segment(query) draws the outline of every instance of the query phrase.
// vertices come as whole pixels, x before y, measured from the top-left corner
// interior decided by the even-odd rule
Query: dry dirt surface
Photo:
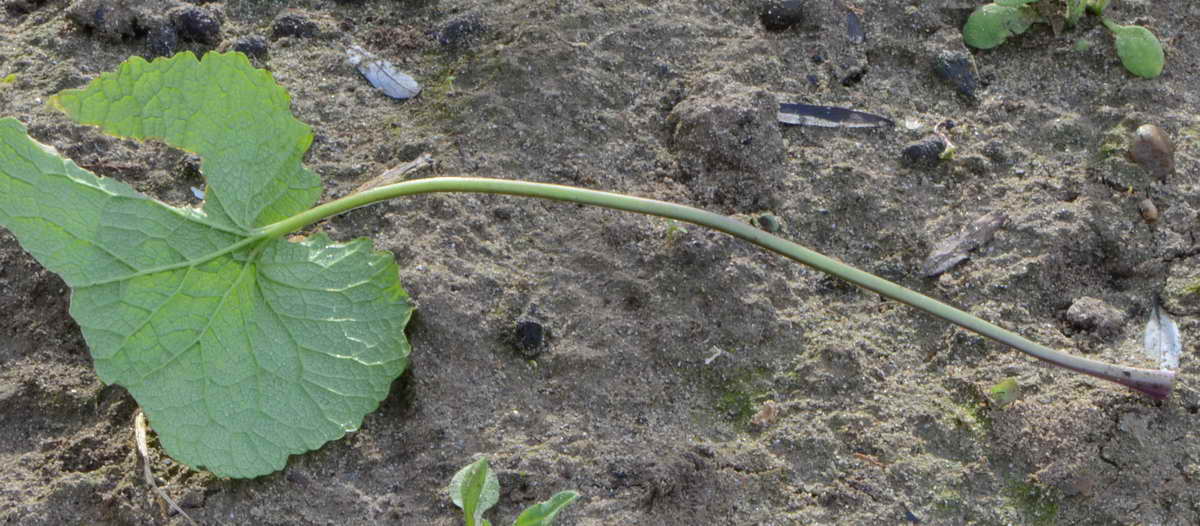
[[[994,524],[1183,525],[1200,523],[1200,398],[1195,343],[1200,337],[1200,300],[1184,288],[1199,278],[1200,2],[1113,0],[1111,19],[1150,26],[1166,47],[1166,71],[1154,81],[1134,78],[1119,65],[1112,39],[1095,16],[1057,34],[1043,24],[990,52],[969,51],[960,34],[976,1],[805,1],[799,23],[775,32],[763,28],[761,2],[746,0],[277,0],[180,3],[143,0],[4,0],[0,15],[0,79],[0,115],[22,119],[33,135],[89,169],[176,205],[197,203],[189,188],[203,184],[193,158],[169,147],[107,137],[44,106],[48,95],[83,84],[132,55],[243,49],[292,93],[294,111],[317,135],[306,163],[324,178],[327,200],[342,196],[388,168],[430,152],[437,166],[418,176],[473,175],[578,185],[689,204],[778,229],[787,238],[957,306],[1055,348],[1108,361],[1147,366],[1140,337],[1156,293],[1183,333],[1184,354],[1175,393],[1164,403],[1056,368],[733,239],[701,228],[624,213],[503,196],[435,195],[379,204],[318,225],[340,241],[363,236],[396,255],[405,285],[420,306],[409,330],[413,364],[358,432],[288,462],[280,473],[251,480],[223,480],[172,462],[151,442],[154,471],[187,513],[204,525],[456,525],[463,520],[444,490],[454,472],[481,454],[491,458],[503,490],[491,522],[509,525],[520,510],[566,488],[584,495],[558,518],[561,525],[806,524]],[[77,325],[68,318],[69,290],[0,228],[0,524],[187,524],[159,506],[144,483],[132,436],[136,404],[122,388],[100,383]],[[780,101],[849,107],[887,116],[895,127],[868,129],[784,127],[774,119]],[[419,98],[399,102],[377,92],[344,59],[355,43],[391,61],[425,85]],[[921,271],[933,248],[992,211],[1008,217],[992,238],[937,278]],[[1157,123],[1177,144],[1177,170],[1163,182],[1122,155],[1134,127]],[[907,163],[900,152],[947,120],[954,158]],[[989,389],[1008,377],[1020,385],[1019,400],[1000,407]],[[976,78],[942,79],[935,64],[975,67]],[[517,337],[517,325],[532,322],[546,329],[540,346]],[[1144,222],[1137,204],[1148,196],[1159,210],[1157,223]],[[850,12],[859,18],[866,36],[858,42],[846,30]]]

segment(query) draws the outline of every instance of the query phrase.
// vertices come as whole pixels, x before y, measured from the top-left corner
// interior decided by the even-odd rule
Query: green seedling
[[[1020,386],[1015,378],[1008,378],[991,387],[989,394],[991,400],[994,405],[1001,408],[1010,404],[1019,398],[1020,394]]]
[[[499,484],[485,457],[459,470],[452,479],[448,490],[455,505],[463,510],[465,526],[491,526],[490,522],[481,516],[498,502],[499,494]],[[521,512],[512,526],[551,526],[560,511],[579,497],[579,493],[572,491],[561,491],[552,496],[549,500],[534,505]]]
[[[666,221],[665,240],[668,245],[672,245],[677,242],[680,237],[688,233],[687,228],[681,225],[680,222],[673,219],[667,219]]]
[[[992,49],[1006,41],[1009,37],[1023,33],[1035,22],[1051,23],[1057,32],[1062,25],[1075,26],[1087,12],[1101,17],[1103,25],[1112,32],[1119,57],[1127,71],[1144,78],[1153,78],[1161,74],[1165,59],[1161,43],[1152,32],[1141,26],[1122,26],[1102,16],[1103,9],[1108,5],[1108,0],[1041,0],[1041,2],[1066,2],[1061,15],[1043,15],[1047,11],[1036,9],[1042,5],[1038,0],[998,0],[997,2],[981,6],[972,13],[963,29],[963,36],[965,44],[978,49]]]
[[[1160,399],[1170,395],[1175,372],[1118,366],[1057,352],[969,314],[727,216],[672,203],[558,185],[473,177],[440,177],[383,183],[314,207],[321,192],[321,180],[300,163],[313,138],[312,130],[290,114],[288,94],[264,70],[255,70],[241,53],[209,53],[201,60],[186,52],[149,62],[135,56],[81,89],[60,92],[50,102],[75,120],[120,137],[158,140],[201,156],[206,198],[201,208],[173,207],[140,194],[124,182],[98,177],[29,137],[25,125],[13,118],[0,119],[0,221],[43,266],[60,275],[72,290],[70,313],[80,327],[102,382],[123,385],[143,408],[166,452],[182,463],[226,477],[255,477],[282,469],[288,456],[312,450],[357,428],[388,394],[391,384],[406,368],[410,348],[403,331],[413,309],[391,254],[374,250],[368,238],[337,244],[321,233],[293,240],[288,235],[337,214],[388,199],[437,192],[509,194],[584,204],[651,215],[713,228],[961,326],[1053,364],[1125,385]]]
[[[994,3],[983,5],[976,9],[969,18],[963,30],[964,41],[970,46],[980,49],[992,49],[1006,41],[1008,37],[1024,33],[1039,17],[1037,11],[1027,5],[1038,0],[1000,0]]]
[[[1119,56],[1127,70],[1136,75],[1146,78],[1154,78],[1161,74],[1164,64],[1164,54],[1161,44],[1154,34],[1146,28],[1134,25],[1121,26],[1104,17],[1102,22],[1114,35],[1116,48]]]

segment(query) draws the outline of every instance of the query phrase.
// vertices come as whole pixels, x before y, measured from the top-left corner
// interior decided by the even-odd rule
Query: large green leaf
[[[149,63],[137,56],[122,63],[116,72],[103,74],[84,89],[63,91],[50,101],[80,123],[100,125],[109,134],[137,139],[153,138],[202,156],[202,169],[208,184],[204,209],[213,222],[245,231],[283,219],[309,208],[321,194],[320,179],[300,163],[313,138],[309,127],[293,117],[289,108],[290,97],[266,71],[254,69],[242,53],[209,53],[199,62],[190,51]]]
[[[72,115],[128,137],[155,137],[203,156],[210,200],[202,211],[171,207],[142,195],[120,182],[97,177],[29,138],[23,125],[14,119],[0,119],[0,225],[9,229],[36,259],[72,286],[71,313],[81,327],[103,381],[125,386],[143,407],[167,452],[181,462],[228,477],[253,477],[281,469],[288,455],[314,449],[359,427],[364,415],[376,408],[406,365],[409,348],[403,332],[412,309],[390,254],[373,251],[367,239],[339,245],[321,234],[297,243],[264,237],[251,229],[303,210],[316,199],[315,176],[298,164],[312,137],[308,128],[291,117],[283,91],[239,55],[207,55],[202,63],[189,54],[148,63],[136,57],[83,90],[63,95],[57,102]],[[176,82],[202,83],[203,97],[177,90]]]

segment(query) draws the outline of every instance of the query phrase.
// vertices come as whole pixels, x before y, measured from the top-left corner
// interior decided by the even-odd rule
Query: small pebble
[[[1126,315],[1120,310],[1101,299],[1092,297],[1080,297],[1072,302],[1065,315],[1066,320],[1073,330],[1087,332],[1094,332],[1103,337],[1108,338],[1118,335],[1125,321]]]
[[[935,135],[931,135],[920,141],[911,144],[905,147],[902,152],[902,163],[906,166],[932,166],[938,163],[941,159],[941,155],[945,150],[947,146],[943,139]]]
[[[542,325],[533,321],[521,321],[517,323],[515,330],[515,341],[517,349],[527,359],[533,359],[540,355],[543,349],[545,331]]]
[[[1152,124],[1146,124],[1137,128],[1127,156],[1130,160],[1139,164],[1148,170],[1164,184],[1169,176],[1174,174],[1175,168],[1175,147],[1165,132],[1160,128]]]
[[[314,36],[318,31],[318,25],[307,18],[303,15],[295,12],[288,12],[276,18],[272,25],[272,39],[278,39],[284,37],[291,37],[306,38]]]
[[[261,60],[267,60],[269,57],[269,45],[267,41],[264,37],[256,35],[240,37],[234,44],[233,49],[246,55]]]
[[[469,15],[451,21],[441,28],[437,35],[437,40],[440,45],[451,48],[460,48],[469,46],[481,34],[485,31],[485,27],[480,21],[479,17],[475,15]]]
[[[781,31],[789,28],[802,22],[804,17],[803,9],[803,2],[799,0],[784,0],[780,1],[770,1],[765,4],[760,15],[761,22],[766,29],[772,31]]]
[[[147,44],[150,56],[148,58],[173,56],[178,47],[178,36],[175,28],[171,23],[162,22],[149,29],[147,33]]]
[[[944,50],[935,56],[933,63],[933,68],[936,75],[954,87],[963,96],[972,99],[976,97],[978,86],[978,75],[974,64],[969,54],[965,51],[956,51]]]
[[[857,67],[850,70],[850,72],[843,77],[840,82],[843,87],[850,87],[860,83],[867,72],[866,68]]]
[[[781,230],[782,225],[778,217],[772,214],[763,214],[757,218],[758,226],[763,230],[772,233],[777,233]]]
[[[1159,212],[1153,201],[1149,198],[1144,198],[1138,204],[1139,212],[1146,223],[1151,224],[1155,224],[1159,218]]]
[[[184,40],[212,45],[217,44],[220,40],[221,23],[208,10],[195,6],[186,6],[172,11],[171,18],[176,30],[178,37]]]

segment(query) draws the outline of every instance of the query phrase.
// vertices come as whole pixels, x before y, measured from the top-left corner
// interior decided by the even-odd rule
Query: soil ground
[[[1197,160],[1200,156],[1200,3],[1117,0],[1106,12],[1113,20],[1150,26],[1167,48],[1166,72],[1154,81],[1134,78],[1119,65],[1111,38],[1094,16],[1057,35],[1044,24],[990,52],[968,52],[959,31],[977,2],[809,1],[800,25],[772,33],[759,22],[761,3],[730,0],[365,0],[356,2],[231,0],[198,4],[222,23],[214,39],[179,32],[176,50],[224,50],[253,35],[265,39],[268,54],[255,59],[292,93],[294,111],[317,135],[307,162],[326,182],[326,200],[344,195],[386,169],[428,151],[438,165],[422,175],[477,175],[576,185],[684,203],[749,220],[773,214],[787,238],[957,306],[1058,349],[1109,361],[1145,365],[1140,336],[1156,293],[1183,332],[1184,356],[1175,393],[1165,403],[1037,362],[1024,355],[720,234],[631,214],[509,197],[441,194],[382,204],[327,221],[321,228],[341,240],[365,236],[398,258],[404,283],[420,306],[409,330],[413,365],[357,433],[289,461],[285,471],[252,480],[224,480],[180,466],[154,448],[153,467],[171,495],[201,524],[461,525],[444,488],[455,471],[481,454],[491,458],[503,489],[492,523],[509,524],[521,509],[566,488],[584,495],[561,515],[558,524],[1130,524],[1200,524],[1200,404],[1194,343],[1200,336],[1200,302],[1184,286],[1199,278]],[[131,430],[136,404],[123,389],[97,380],[84,340],[68,315],[69,290],[0,231],[0,524],[186,524],[160,508],[143,482]],[[9,0],[0,12],[0,78],[0,115],[19,117],[35,136],[94,171],[176,205],[196,203],[189,188],[203,184],[186,155],[162,145],[109,138],[44,106],[47,97],[156,49],[172,16],[157,1]],[[779,101],[845,106],[888,116],[897,126],[877,129],[785,128],[774,121]],[[1009,216],[992,240],[937,279],[922,276],[922,263],[938,243],[993,210]],[[401,103],[378,93],[344,60],[353,43],[392,61],[426,86],[421,96]],[[1178,145],[1177,171],[1163,183],[1121,155],[1133,129],[1146,122],[1161,126]],[[959,153],[951,160],[907,166],[899,153],[947,119]],[[936,56],[970,57],[980,76],[973,98],[934,73]],[[537,354],[516,349],[514,329],[522,320],[540,323],[549,335]],[[989,401],[989,388],[1008,377],[1020,383],[1020,399],[1003,407]],[[849,12],[860,13],[866,40],[851,42],[846,25]],[[1161,213],[1156,224],[1143,222],[1137,203],[1148,195]],[[773,418],[753,418],[769,401],[779,410]]]

